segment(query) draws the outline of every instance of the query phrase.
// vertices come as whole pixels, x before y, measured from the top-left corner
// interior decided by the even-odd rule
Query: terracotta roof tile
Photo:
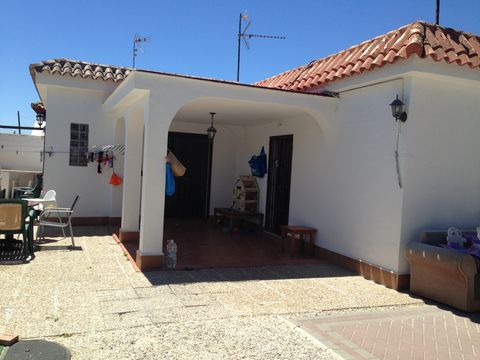
[[[31,103],[31,108],[38,114],[46,114],[46,110],[43,103],[41,102],[33,102],[35,103]]]
[[[384,60],[385,56],[382,54],[378,54],[374,59],[372,63],[374,65],[379,67],[383,65],[384,64]]]
[[[30,65],[30,71],[32,76],[36,73],[41,73],[46,72],[52,74],[58,74],[63,76],[68,75],[74,77],[78,77],[96,79],[100,79],[107,81],[121,82],[126,78],[131,70],[128,68],[118,67],[107,65],[96,64],[60,58],[61,59],[55,59],[44,61]]]
[[[476,37],[472,37],[470,38],[465,38],[465,43],[469,43],[467,44],[471,47],[468,49],[471,49],[469,54],[470,56],[477,55],[477,57],[480,53],[480,39]]]
[[[333,55],[312,62],[308,64],[255,83],[254,85],[289,90],[296,90],[305,91],[324,86],[330,82],[357,74],[390,64],[402,59],[406,59],[415,54],[422,58],[429,57],[436,61],[443,61],[473,68],[480,68],[480,36],[423,22],[418,21],[357,45]]]
[[[353,71],[352,72],[353,67],[352,64],[348,64],[344,71],[344,75],[346,76],[350,76],[351,75]],[[318,76],[315,78],[319,78]]]

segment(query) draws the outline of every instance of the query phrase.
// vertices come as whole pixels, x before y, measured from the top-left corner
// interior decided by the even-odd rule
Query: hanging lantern
[[[206,130],[208,135],[209,140],[212,141],[213,141],[217,131],[213,124],[214,117],[216,113],[214,112],[212,112],[210,113],[211,117],[211,123],[210,127]]]

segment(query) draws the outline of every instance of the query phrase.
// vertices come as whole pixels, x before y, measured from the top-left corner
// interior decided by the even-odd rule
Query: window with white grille
[[[88,151],[89,128],[89,124],[83,124],[71,123],[70,134],[70,142],[69,165],[72,166],[87,166],[88,162],[86,155]]]

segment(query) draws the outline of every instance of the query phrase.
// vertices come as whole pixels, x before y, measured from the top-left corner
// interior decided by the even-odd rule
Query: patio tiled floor
[[[292,257],[286,252],[282,252],[280,239],[258,232],[249,231],[223,232],[221,226],[216,227],[201,220],[188,220],[166,219],[165,224],[164,239],[174,239],[178,246],[177,259],[177,269],[196,269],[230,267],[248,267],[305,264],[319,264],[321,260],[311,257],[299,250],[296,257]],[[131,257],[135,259],[138,243],[124,243],[124,245]]]

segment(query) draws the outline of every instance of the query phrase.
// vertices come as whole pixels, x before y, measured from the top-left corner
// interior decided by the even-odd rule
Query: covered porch
[[[215,207],[230,207],[232,203],[232,188],[238,176],[250,174],[248,160],[259,152],[263,145],[268,153],[270,138],[276,136],[292,136],[292,149],[287,202],[277,206],[267,204],[268,176],[257,179],[260,192],[257,211],[265,214],[282,206],[283,224],[288,223],[315,226],[308,214],[315,208],[315,200],[309,194],[314,186],[310,173],[318,173],[318,169],[309,169],[308,157],[315,156],[329,136],[329,122],[333,116],[337,99],[316,94],[308,94],[270,89],[206,79],[200,79],[166,74],[135,71],[104,102],[104,110],[116,125],[116,142],[125,144],[125,156],[123,170],[123,191],[112,197],[112,203],[121,204],[121,226],[118,238],[132,254],[137,266],[142,270],[162,267],[166,240],[173,238],[178,244],[178,268],[185,268],[287,264],[311,262],[311,258],[291,258],[289,254],[281,252],[280,239],[260,233],[243,232],[227,234],[205,222]],[[204,176],[210,178],[211,185],[188,193],[183,207],[190,202],[202,210],[184,215],[172,214],[165,196],[165,155],[172,145],[171,134],[186,134],[205,138],[211,112],[216,112],[214,124],[217,133],[213,143],[203,147],[187,141],[184,145],[193,154],[206,150],[205,156],[201,154],[193,163],[186,158],[178,158],[193,170],[200,163],[198,173],[187,181]],[[268,230],[278,234],[278,223]],[[139,248],[133,253],[136,242]]]
[[[231,233],[223,231],[222,227],[201,220],[165,219],[164,240],[174,239],[178,247],[176,270],[189,270],[211,268],[250,267],[287,265],[318,264],[321,260],[312,256],[298,243],[296,256],[292,257],[288,251],[283,251],[281,239],[265,232],[251,231],[244,229]],[[127,253],[130,260],[135,264],[136,254],[139,247],[139,240],[121,243],[123,250]],[[163,252],[166,253],[166,244],[164,243]]]

